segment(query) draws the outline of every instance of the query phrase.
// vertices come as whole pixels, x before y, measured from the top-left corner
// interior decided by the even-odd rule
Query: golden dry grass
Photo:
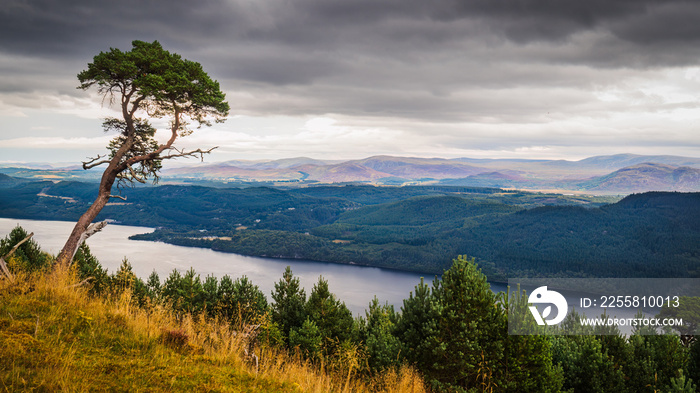
[[[63,268],[44,274],[18,275],[14,283],[0,279],[0,391],[186,391],[265,392],[301,391],[306,392],[426,392],[421,377],[408,366],[370,378],[359,374],[351,354],[341,361],[331,361],[327,364],[312,364],[275,347],[257,348],[260,361],[258,368],[245,358],[243,338],[225,323],[186,316],[178,318],[165,307],[159,305],[143,308],[136,307],[128,292],[106,299],[90,297],[83,287],[75,286],[75,276]]]

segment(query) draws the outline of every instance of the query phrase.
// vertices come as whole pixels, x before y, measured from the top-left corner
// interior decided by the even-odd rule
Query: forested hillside
[[[619,201],[611,197],[592,197],[518,192],[489,188],[434,186],[415,187],[327,186],[288,189],[258,188],[217,188],[167,185],[122,190],[126,200],[114,199],[99,216],[125,224],[157,227],[156,232],[133,237],[142,240],[158,240],[180,245],[211,248],[215,250],[259,256],[295,258],[367,265],[438,274],[449,265],[455,254],[473,255],[492,279],[536,275],[697,277],[700,273],[700,193],[648,193],[631,195]],[[75,220],[93,198],[95,185],[89,183],[33,181],[4,177],[0,179],[0,217]]]

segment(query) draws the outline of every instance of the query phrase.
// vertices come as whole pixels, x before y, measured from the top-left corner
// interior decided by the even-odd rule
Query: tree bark
[[[80,245],[81,239],[87,230],[89,225],[94,221],[97,216],[110,199],[112,185],[113,185],[119,172],[117,167],[118,161],[113,160],[103,174],[98,192],[98,195],[92,204],[84,214],[78,220],[65,244],[57,257],[56,263],[69,266],[77,250]]]
[[[131,111],[128,110],[131,97],[134,92],[126,93],[122,88],[122,103],[121,101],[122,114],[127,126],[127,138],[110,160],[102,176],[96,199],[84,214],[78,220],[64,246],[56,258],[56,263],[69,266],[80,244],[82,238],[89,226],[94,220],[110,199],[112,187],[119,173],[126,169],[126,165],[120,161],[133,145],[135,130],[133,120],[133,116],[143,98],[137,98],[132,106]]]
[[[141,156],[135,156],[123,161],[122,159],[133,145],[135,132],[133,116],[142,98],[138,98],[132,105],[132,111],[127,111],[129,101],[122,102],[123,115],[127,126],[128,135],[125,141],[109,162],[102,176],[97,197],[88,210],[80,217],[63,248],[57,257],[57,263],[69,266],[89,226],[111,198],[111,189],[119,174],[133,165],[143,161],[157,159],[161,153],[171,148],[178,135],[181,125],[182,111],[173,103],[175,110],[174,119],[171,128],[171,136],[169,140],[152,152]],[[161,158],[168,159],[176,157],[191,156],[197,154],[209,153],[213,148],[207,151],[197,150],[190,152],[182,152]]]

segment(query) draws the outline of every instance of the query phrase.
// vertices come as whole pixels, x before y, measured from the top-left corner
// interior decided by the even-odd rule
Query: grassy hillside
[[[226,324],[207,321],[187,316],[179,320],[163,307],[138,308],[128,292],[108,299],[90,297],[83,287],[75,286],[76,280],[64,270],[58,269],[49,274],[18,275],[13,283],[0,278],[0,385],[3,391],[150,391],[286,392],[367,391],[423,391],[420,379],[412,372],[406,371],[401,375],[391,371],[381,379],[364,381],[351,374],[330,374],[276,349],[259,350],[260,364],[258,370],[243,354],[244,341]]]
[[[213,346],[204,344],[205,337],[197,331],[204,327],[189,319],[181,326],[173,322],[162,310],[150,315],[131,307],[128,295],[109,302],[89,298],[82,289],[68,287],[73,283],[63,271],[44,277],[19,277],[17,285],[0,281],[0,370],[0,384],[8,391],[83,391],[94,390],[117,391],[242,391],[250,392],[296,391],[294,384],[255,373],[235,352],[239,344],[232,335],[217,331],[217,345],[228,350],[215,350]],[[164,339],[177,334],[185,338],[180,342]]]

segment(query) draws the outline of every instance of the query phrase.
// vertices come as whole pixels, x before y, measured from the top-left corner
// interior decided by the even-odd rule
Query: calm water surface
[[[281,278],[286,266],[291,266],[294,275],[300,278],[308,296],[321,274],[329,283],[329,288],[356,315],[364,315],[369,303],[376,294],[381,303],[387,302],[399,310],[404,300],[424,276],[426,283],[431,284],[434,276],[369,267],[299,260],[252,257],[213,251],[209,249],[177,246],[159,242],[129,240],[128,237],[134,234],[151,232],[153,228],[116,225],[108,225],[105,229],[87,240],[92,252],[110,273],[115,273],[124,258],[129,260],[135,274],[145,280],[153,271],[158,272],[162,283],[174,269],[183,272],[192,267],[204,279],[208,274],[220,278],[226,274],[234,279],[246,275],[270,298],[275,283]],[[59,252],[73,227],[74,222],[9,219],[0,217],[0,238],[4,237],[18,224],[29,232],[34,232],[34,238],[44,250],[55,255]],[[622,317],[634,317],[635,310],[618,310],[608,314]],[[497,292],[506,290],[506,284],[491,282],[491,289]],[[599,316],[604,310],[594,307],[586,313],[591,316]],[[578,299],[568,299],[570,308],[577,304]]]
[[[116,225],[108,225],[105,229],[87,240],[92,253],[98,258],[103,267],[112,273],[119,269],[122,259],[127,258],[132,265],[134,273],[145,280],[155,270],[163,282],[174,269],[184,272],[192,266],[203,280],[208,274],[218,277],[229,275],[234,279],[246,275],[270,298],[275,283],[280,280],[285,269],[289,265],[304,287],[308,296],[321,274],[329,283],[329,288],[340,300],[345,302],[354,315],[364,315],[364,311],[375,294],[382,303],[387,301],[398,309],[424,275],[369,267],[297,260],[251,257],[213,251],[208,249],[177,246],[159,242],[129,240],[128,237],[134,234],[151,232],[153,228]],[[59,252],[73,227],[74,222],[27,220],[0,218],[0,238],[5,236],[18,224],[29,232],[34,232],[34,238],[43,250],[55,255]],[[426,276],[425,281],[430,283],[434,276]]]

